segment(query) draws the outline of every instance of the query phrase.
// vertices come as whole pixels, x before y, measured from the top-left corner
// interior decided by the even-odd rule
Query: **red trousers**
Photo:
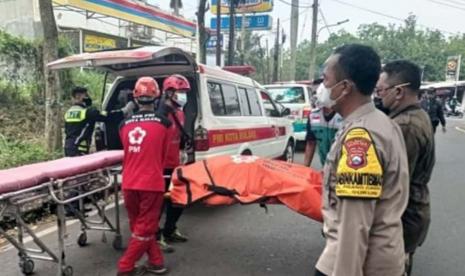
[[[155,237],[158,227],[162,205],[164,199],[163,192],[155,192],[131,190],[123,190],[123,193],[132,235],[129,241],[126,251],[119,261],[118,268],[119,272],[127,272],[133,270],[136,263],[147,252],[149,262],[154,265],[163,265],[164,261],[161,251]]]

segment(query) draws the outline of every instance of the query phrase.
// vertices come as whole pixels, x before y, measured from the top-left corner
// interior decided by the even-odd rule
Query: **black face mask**
[[[83,99],[83,103],[84,103],[86,107],[88,107],[92,106],[92,99],[89,97],[87,97]]]
[[[381,111],[387,115],[391,112],[390,111],[389,108],[384,107],[383,102],[382,104],[382,99],[378,97],[375,97],[374,100],[375,107],[379,109]]]

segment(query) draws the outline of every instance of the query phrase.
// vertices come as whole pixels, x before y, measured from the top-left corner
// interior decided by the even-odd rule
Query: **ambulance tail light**
[[[209,142],[208,134],[208,130],[204,128],[199,126],[194,132],[195,148],[196,151],[208,151],[210,147]]]
[[[309,107],[304,107],[303,111],[302,112],[302,118],[305,119],[309,117],[307,116],[309,116],[311,112],[311,108]]]

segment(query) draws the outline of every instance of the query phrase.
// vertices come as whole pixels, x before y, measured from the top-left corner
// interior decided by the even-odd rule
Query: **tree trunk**
[[[45,124],[46,146],[49,152],[60,150],[62,146],[61,131],[61,123],[60,90],[60,82],[58,72],[49,70],[46,65],[48,63],[58,58],[58,34],[51,0],[41,0],[39,3],[40,14],[44,37],[43,46],[43,54],[45,89]]]
[[[199,3],[197,15],[197,23],[199,26],[198,31],[199,29],[199,46],[198,53],[200,58],[200,62],[204,64],[206,64],[206,44],[209,36],[208,35],[206,31],[205,24],[205,17],[207,0],[199,0]]]

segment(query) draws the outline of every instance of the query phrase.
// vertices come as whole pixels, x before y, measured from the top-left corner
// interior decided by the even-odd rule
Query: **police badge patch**
[[[380,198],[382,193],[383,174],[383,170],[370,134],[365,128],[352,128],[346,135],[343,143],[341,155],[338,164],[336,172],[336,195],[340,197],[365,198],[369,198],[373,199]]]
[[[344,146],[347,152],[347,166],[354,169],[358,169],[366,166],[367,162],[367,155],[370,145],[371,147],[371,142],[369,139],[356,137],[345,141]]]

